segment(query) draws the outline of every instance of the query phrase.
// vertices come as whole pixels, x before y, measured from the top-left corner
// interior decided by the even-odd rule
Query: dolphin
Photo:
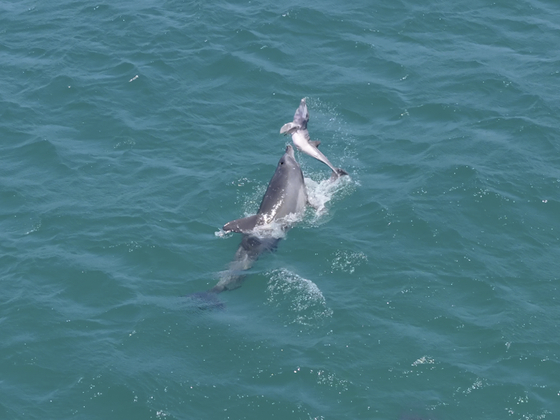
[[[309,120],[309,115],[305,98],[303,98],[294,115],[293,122],[284,124],[280,130],[280,134],[291,134],[294,145],[302,152],[326,164],[333,172],[332,178],[336,179],[340,176],[344,175],[348,175],[348,173],[342,169],[334,167],[324,154],[318,149],[320,141],[311,141],[307,128],[307,124]]]
[[[279,161],[275,173],[270,181],[259,208],[257,214],[226,223],[223,227],[223,231],[241,233],[243,237],[228,270],[222,273],[220,281],[210,290],[190,295],[211,303],[215,306],[222,306],[215,296],[225,290],[232,290],[239,287],[246,276],[243,272],[251,268],[261,254],[275,250],[282,237],[282,233],[290,228],[303,214],[308,203],[308,198],[301,169],[295,158],[292,146],[288,145],[284,154]]]

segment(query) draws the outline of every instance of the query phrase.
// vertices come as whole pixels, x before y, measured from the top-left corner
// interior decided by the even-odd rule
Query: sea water
[[[427,2],[400,1],[308,2],[232,1],[43,2],[23,0],[0,3],[0,419],[338,419],[437,420],[560,419],[559,303],[560,237],[560,8],[551,0]],[[218,295],[224,309],[199,311],[184,296],[214,287],[235,254],[241,235],[216,235],[225,222],[255,213],[289,138],[279,135],[280,126],[290,121],[301,98],[307,97],[310,135],[333,164],[351,175],[334,189],[328,186],[329,168],[308,156],[297,152],[313,207],[285,236],[275,253],[263,255],[250,271],[241,288]]]

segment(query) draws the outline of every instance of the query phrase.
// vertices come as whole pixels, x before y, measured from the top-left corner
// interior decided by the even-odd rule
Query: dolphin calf
[[[291,134],[293,143],[300,151],[309,155],[329,166],[333,172],[333,176],[335,179],[342,175],[348,175],[348,173],[342,169],[334,167],[322,152],[318,148],[320,141],[311,141],[307,128],[307,124],[309,120],[309,115],[305,98],[303,98],[294,115],[293,122],[284,124],[280,130],[280,134]]]
[[[275,173],[270,181],[259,208],[257,214],[226,223],[222,229],[226,232],[235,232],[243,234],[242,240],[230,265],[228,270],[222,273],[220,281],[211,289],[206,292],[196,293],[190,296],[212,303],[216,306],[221,306],[214,294],[240,287],[245,277],[243,272],[251,268],[262,253],[275,250],[282,237],[282,233],[291,227],[304,213],[308,200],[303,174],[299,165],[295,158],[292,146],[288,145],[284,154],[279,161]]]

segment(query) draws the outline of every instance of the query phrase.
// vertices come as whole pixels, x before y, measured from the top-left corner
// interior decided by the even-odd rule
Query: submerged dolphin
[[[307,124],[309,120],[309,115],[305,97],[301,101],[299,106],[294,115],[293,122],[284,124],[280,130],[280,134],[291,134],[294,145],[302,152],[307,154],[324,163],[332,169],[334,178],[337,178],[342,175],[348,175],[348,173],[342,169],[334,167],[322,152],[317,149],[321,141],[311,141],[307,128]]]
[[[258,211],[256,215],[235,220],[225,224],[223,230],[227,232],[237,232],[243,234],[242,241],[228,270],[222,274],[220,281],[209,291],[190,295],[202,300],[214,302],[216,306],[221,306],[216,299],[215,294],[240,287],[245,276],[242,272],[251,268],[260,255],[267,251],[274,251],[282,236],[281,232],[289,229],[294,222],[303,215],[308,199],[305,187],[303,174],[299,165],[295,158],[292,146],[288,145],[284,154],[281,158],[264,196]],[[280,232],[274,232],[275,225],[280,227]]]

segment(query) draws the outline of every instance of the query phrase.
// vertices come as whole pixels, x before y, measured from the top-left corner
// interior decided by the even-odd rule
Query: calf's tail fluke
[[[341,168],[336,168],[336,172],[339,176],[348,175],[348,173],[346,171]]]
[[[331,175],[330,180],[333,181],[337,180],[340,176],[345,176],[349,175],[346,171],[340,168],[335,168]]]

